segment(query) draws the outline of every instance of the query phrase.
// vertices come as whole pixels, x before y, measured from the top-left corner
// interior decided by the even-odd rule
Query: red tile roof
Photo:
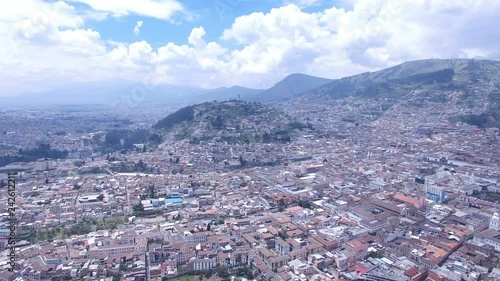
[[[416,267],[412,267],[410,268],[404,272],[405,275],[409,277],[413,277],[417,275],[419,272],[418,273],[418,268]]]

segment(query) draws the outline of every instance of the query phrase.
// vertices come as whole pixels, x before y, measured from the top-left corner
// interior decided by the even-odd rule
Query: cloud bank
[[[149,83],[162,84],[166,83],[208,87],[239,85],[257,88],[268,87],[288,74],[299,72],[323,77],[336,78],[386,67],[409,60],[429,58],[480,58],[499,59],[500,27],[500,1],[476,0],[450,1],[446,0],[353,0],[350,8],[332,7],[313,13],[307,13],[294,3],[262,13],[255,13],[239,16],[220,36],[218,40],[207,42],[204,38],[207,30],[202,26],[195,27],[186,37],[186,44],[169,42],[157,48],[152,48],[152,42],[140,41],[129,43],[104,41],[98,32],[85,26],[89,19],[137,15],[169,21],[178,13],[189,13],[178,1],[166,0],[128,1],[77,0],[53,2],[37,0],[20,0],[0,4],[0,82],[3,86],[0,95],[11,95],[27,91],[44,91],[56,85],[105,79],[127,79],[140,82],[147,78]],[[134,33],[139,34],[142,23],[138,21]],[[308,4],[316,1],[297,1]]]

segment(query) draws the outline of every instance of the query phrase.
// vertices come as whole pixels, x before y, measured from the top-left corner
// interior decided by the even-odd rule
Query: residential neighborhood
[[[404,112],[395,110],[371,123],[356,124],[341,121],[342,116],[324,116],[320,113],[305,114],[299,106],[287,111],[309,121],[313,126],[296,131],[291,142],[242,144],[223,142],[177,140],[163,143],[154,151],[99,153],[86,146],[64,147],[80,158],[48,159],[8,164],[4,169],[16,169],[16,215],[18,219],[16,263],[17,274],[2,273],[0,280],[158,280],[169,280],[183,276],[231,278],[241,280],[500,280],[499,155],[498,129],[482,129],[462,123],[446,123],[438,128],[425,128],[434,119],[407,119]],[[0,266],[7,270],[8,227],[7,188],[1,188],[0,248],[5,249],[0,257]],[[122,172],[120,166],[135,167],[136,171]],[[74,142],[79,143],[89,134],[83,132]],[[5,147],[13,144],[8,138],[2,140]],[[58,147],[58,138],[54,137],[53,147]]]

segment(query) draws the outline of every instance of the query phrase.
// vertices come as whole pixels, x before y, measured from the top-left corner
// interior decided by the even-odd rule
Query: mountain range
[[[224,87],[209,89],[188,86],[168,85],[147,85],[121,80],[109,80],[87,83],[78,83],[48,91],[36,93],[27,93],[15,96],[0,98],[1,104],[14,105],[31,105],[101,104],[105,105],[128,104],[149,105],[153,104],[177,106],[193,104],[216,100],[221,100],[239,99],[247,101],[275,101],[293,97],[311,90],[332,81],[333,80],[301,74],[291,74],[268,89],[253,89],[240,86]]]
[[[291,74],[268,89],[254,89],[237,86],[212,89],[170,85],[155,86],[136,84],[126,81],[106,81],[78,84],[43,93],[33,93],[0,99],[1,104],[21,104],[25,105],[48,104],[101,104],[114,105],[122,103],[145,105],[155,104],[160,105],[186,106],[215,100],[219,101],[240,99],[244,101],[275,102],[298,101],[305,103],[321,103],[326,100],[361,99],[372,99],[385,109],[402,102],[422,106],[427,100],[434,101],[461,107],[466,114],[456,116],[457,120],[484,127],[498,127],[500,123],[500,62],[487,60],[447,59],[431,59],[407,62],[375,72],[368,72],[340,79],[327,79],[301,74]]]
[[[37,93],[28,93],[4,98],[0,98],[0,102],[9,105],[68,105],[99,104],[112,106],[121,104],[130,105],[149,105],[153,104],[162,105],[162,104],[176,106],[205,102],[205,101],[216,100],[236,99],[240,96],[251,96],[262,91],[238,86],[228,87],[224,87],[213,89],[206,89],[194,87],[173,85],[148,85],[120,80],[106,80],[102,81],[89,83],[79,83],[49,91]]]
[[[445,59],[447,60],[423,60],[408,62],[389,68],[374,72],[365,73],[332,81],[300,96],[296,99],[307,103],[324,103],[329,100],[347,100],[348,102],[368,100],[380,108],[388,109],[396,105],[402,108],[417,107],[423,110],[432,103],[438,103],[444,105],[442,114],[452,115],[455,121],[462,121],[480,127],[500,127],[500,62],[488,60]]]

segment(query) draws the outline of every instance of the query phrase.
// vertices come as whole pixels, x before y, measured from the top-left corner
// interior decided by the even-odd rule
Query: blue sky
[[[0,1],[0,96],[16,95],[27,92],[42,92],[60,87],[105,81],[126,81],[157,85],[170,84],[209,88],[238,85],[254,88],[267,88],[290,74],[300,73],[329,78],[339,78],[368,71],[374,71],[411,60],[433,58],[473,58],[499,59],[500,27],[500,1],[474,0],[449,1],[445,0],[269,0],[265,1],[249,0],[49,0]]]
[[[108,40],[132,43],[138,40],[144,40],[150,43],[152,46],[157,48],[171,42],[179,44],[187,44],[187,37],[193,28],[203,26],[207,32],[204,38],[208,41],[217,41],[225,29],[229,28],[237,17],[257,12],[265,13],[269,12],[272,8],[279,8],[288,2],[281,0],[268,0],[264,1],[252,0],[218,0],[202,1],[190,0],[192,1],[181,1],[187,11],[191,14],[192,20],[185,15],[180,15],[174,16],[174,23],[159,19],[141,16],[132,15],[124,17],[114,18],[112,17],[104,21],[96,20],[89,21],[87,26],[98,31],[103,39]],[[313,5],[307,6],[302,6],[304,12],[315,12],[320,11],[332,5],[333,1],[317,1]],[[138,21],[143,22],[139,35],[135,35],[133,32],[135,26]],[[86,4],[78,4],[77,6],[83,9],[90,8]]]

